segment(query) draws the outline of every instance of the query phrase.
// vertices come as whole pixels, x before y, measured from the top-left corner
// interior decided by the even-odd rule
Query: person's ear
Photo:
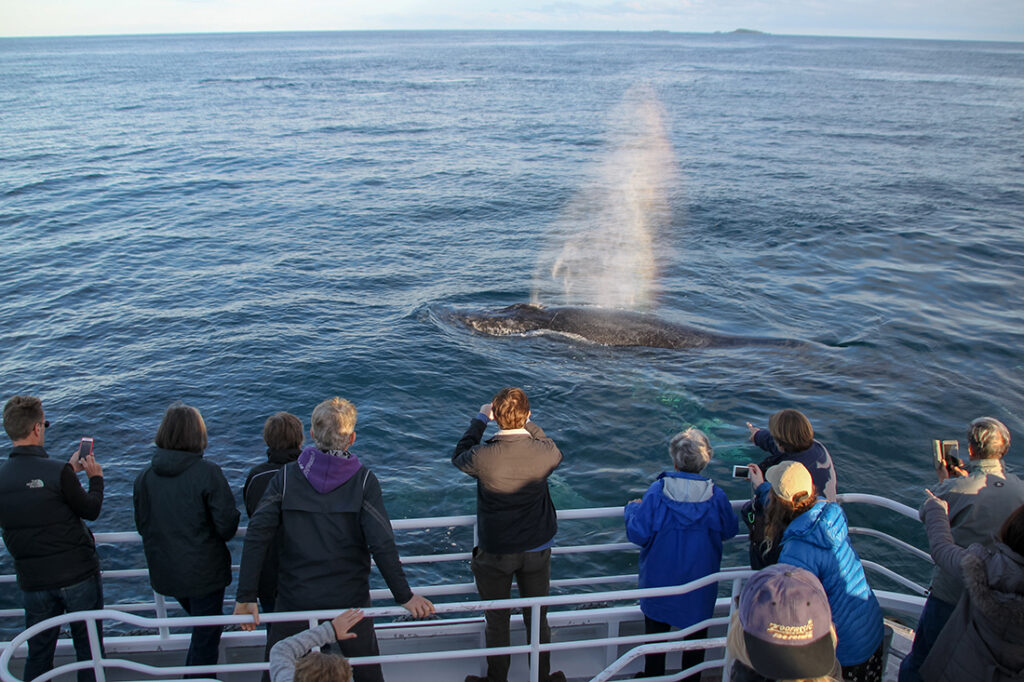
[[[349,441],[346,447],[347,450],[347,448],[352,446],[356,439],[356,433],[354,432],[353,431],[350,435]]]

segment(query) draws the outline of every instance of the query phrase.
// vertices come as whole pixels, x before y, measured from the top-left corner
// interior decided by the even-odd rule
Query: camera
[[[734,478],[749,479],[750,470],[747,465],[734,465],[732,475]]]

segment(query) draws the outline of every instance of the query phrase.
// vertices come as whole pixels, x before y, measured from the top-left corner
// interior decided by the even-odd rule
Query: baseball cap
[[[798,679],[829,675],[836,663],[832,627],[831,613],[826,592],[817,577],[808,571],[788,564],[775,564],[764,569],[750,578],[741,593],[738,614],[747,655],[754,670],[761,675],[773,679]]]
[[[768,468],[764,478],[770,483],[773,490],[778,497],[789,502],[797,501],[802,498],[813,494],[813,480],[808,470],[802,463],[794,461],[787,461]]]

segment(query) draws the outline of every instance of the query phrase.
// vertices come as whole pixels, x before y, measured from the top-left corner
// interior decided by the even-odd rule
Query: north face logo
[[[33,479],[28,481],[26,485],[29,488],[40,488],[44,487],[44,482],[40,479]]]

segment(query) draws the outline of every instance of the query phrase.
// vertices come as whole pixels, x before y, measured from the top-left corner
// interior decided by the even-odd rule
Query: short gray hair
[[[968,442],[977,457],[983,459],[1001,459],[1009,449],[1010,443],[1010,434],[1008,428],[1000,421],[991,417],[981,417],[972,421],[968,431]]]
[[[354,431],[357,418],[357,411],[352,403],[339,397],[334,397],[317,405],[312,414],[311,423],[311,434],[316,446],[323,451],[334,450],[344,450],[349,444],[350,436]]]
[[[694,428],[690,428],[673,436],[669,444],[669,453],[677,470],[688,473],[700,473],[707,465],[713,455],[713,449],[706,435],[701,430]]]

